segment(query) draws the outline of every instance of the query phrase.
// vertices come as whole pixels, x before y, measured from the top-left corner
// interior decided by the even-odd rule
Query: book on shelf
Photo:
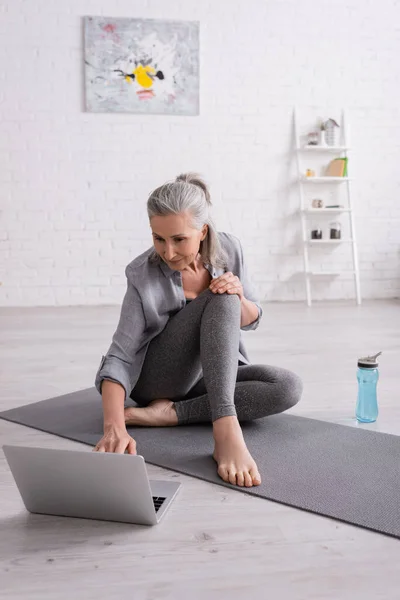
[[[325,176],[334,177],[347,177],[347,171],[348,157],[342,158],[336,158],[331,161],[326,169]]]

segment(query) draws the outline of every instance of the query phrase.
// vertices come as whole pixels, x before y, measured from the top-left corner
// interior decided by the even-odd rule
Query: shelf
[[[309,276],[337,276],[341,274],[338,272],[314,272],[310,271],[306,273]]]
[[[329,244],[348,243],[353,243],[352,239],[325,239],[320,240],[316,239],[309,239],[308,238],[307,243],[312,244],[317,244],[315,245],[322,244]]]
[[[333,152],[335,153],[340,152],[344,152],[350,150],[350,148],[345,146],[328,146],[309,145],[301,147],[297,147],[297,151],[300,152]]]
[[[319,214],[323,213],[328,214],[346,212],[351,212],[351,208],[317,208],[315,209],[303,209],[303,213],[304,212],[308,214]]]
[[[306,273],[309,276],[338,276],[344,274],[353,274],[355,273],[354,271],[350,271],[332,272],[326,271],[316,272],[310,271]]]
[[[352,180],[348,177],[344,177],[336,176],[338,177],[326,176],[318,177],[314,176],[308,177],[304,175],[300,177],[300,181],[303,183],[315,183],[313,184],[322,183],[335,183],[337,184]]]

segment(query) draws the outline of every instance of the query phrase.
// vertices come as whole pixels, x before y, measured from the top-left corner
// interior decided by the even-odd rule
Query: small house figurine
[[[337,128],[339,128],[338,124],[334,119],[330,118],[328,120],[323,123],[324,130],[325,134],[325,140],[327,145],[330,146],[336,146],[337,144]]]

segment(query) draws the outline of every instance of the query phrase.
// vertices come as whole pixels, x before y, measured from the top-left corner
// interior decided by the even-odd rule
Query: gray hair
[[[180,175],[171,183],[166,183],[156,189],[151,193],[147,202],[147,208],[149,220],[155,216],[165,216],[187,212],[192,216],[191,227],[200,231],[206,223],[209,229],[206,237],[200,244],[199,252],[204,263],[217,267],[226,267],[227,256],[220,243],[216,228],[210,214],[211,200],[207,185],[197,173],[186,173]],[[149,258],[152,263],[161,259],[154,249]]]

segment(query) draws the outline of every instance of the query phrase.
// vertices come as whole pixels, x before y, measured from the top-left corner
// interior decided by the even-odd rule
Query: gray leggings
[[[240,329],[240,301],[237,295],[215,294],[207,289],[173,316],[169,320],[163,331],[150,342],[139,378],[130,396],[139,406],[146,406],[151,400],[165,398],[174,401],[179,424],[210,422],[225,416],[236,415],[240,421],[251,420],[282,412],[292,407],[299,401],[302,391],[302,383],[299,377],[286,369],[264,365],[238,365]]]

